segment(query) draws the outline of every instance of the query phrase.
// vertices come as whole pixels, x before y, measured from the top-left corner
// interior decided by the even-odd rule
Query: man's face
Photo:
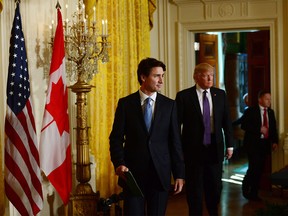
[[[270,107],[271,103],[271,95],[268,93],[265,94],[261,97],[258,99],[259,104],[264,107]]]
[[[144,76],[144,75],[141,77],[142,81],[143,81],[141,85],[141,89],[145,94],[150,95],[154,93],[154,92],[158,92],[161,90],[164,80],[164,72],[162,67],[153,67],[148,77]]]
[[[203,89],[207,89],[212,87],[213,86],[214,76],[214,71],[210,70],[205,70],[207,71],[204,71],[200,73],[195,74],[194,78],[197,84]]]

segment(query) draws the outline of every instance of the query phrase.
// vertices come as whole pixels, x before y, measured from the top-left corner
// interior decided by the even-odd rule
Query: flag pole
[[[57,9],[61,9],[61,5],[60,5],[59,1],[57,1],[56,8]]]

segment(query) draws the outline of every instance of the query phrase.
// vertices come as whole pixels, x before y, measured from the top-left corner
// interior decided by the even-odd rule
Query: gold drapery
[[[101,29],[100,19],[108,19],[108,32],[110,35],[108,39],[111,43],[111,47],[109,51],[110,57],[110,61],[106,64],[99,63],[99,72],[90,83],[95,86],[88,96],[88,117],[91,128],[89,132],[90,146],[92,153],[95,157],[96,161],[96,187],[100,192],[100,197],[107,197],[115,193],[119,193],[120,189],[117,185],[117,179],[115,175],[114,169],[110,160],[109,147],[109,136],[113,123],[115,110],[119,98],[127,95],[138,90],[139,86],[137,79],[137,67],[140,60],[150,56],[150,36],[149,13],[149,0],[98,0],[96,3],[96,14],[99,26],[99,29]],[[93,17],[93,6],[95,6],[95,0],[86,0],[86,9],[89,17]]]
[[[0,14],[2,12],[3,6],[3,0],[0,0]]]
[[[149,17],[150,31],[153,27],[153,14],[156,9],[156,0],[149,0],[148,4],[149,8]]]

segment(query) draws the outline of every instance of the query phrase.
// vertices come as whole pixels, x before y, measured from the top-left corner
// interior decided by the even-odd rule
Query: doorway
[[[195,63],[198,64],[202,62],[208,63],[215,67],[216,79],[214,83],[216,87],[225,89],[226,91],[232,121],[235,121],[243,115],[246,105],[244,101],[244,96],[248,93],[248,106],[253,106],[258,104],[258,92],[261,90],[266,90],[270,91],[270,47],[269,30],[261,30],[257,31],[226,32],[202,33],[195,33],[195,42],[200,44],[193,47],[199,47],[199,49],[195,51]],[[233,128],[235,148],[234,153],[239,154],[235,157],[241,157],[246,155],[243,149],[243,143],[244,131],[241,130],[241,125],[237,124]],[[271,173],[271,158],[267,157],[264,173],[268,180]],[[261,189],[269,189],[271,182],[262,180],[261,185]]]
[[[270,59],[269,30],[259,30],[255,31],[247,30],[248,31],[226,32],[215,32],[195,33],[195,60],[196,64],[203,62],[208,63],[215,67],[215,86],[226,90],[229,103],[231,110],[231,116],[232,120],[239,118],[242,114],[246,105],[243,98],[248,93],[248,106],[257,105],[258,101],[258,92],[261,90],[266,90],[270,91]]]

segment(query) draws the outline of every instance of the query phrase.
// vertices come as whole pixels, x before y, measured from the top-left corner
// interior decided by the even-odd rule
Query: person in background
[[[168,194],[171,187],[171,170],[174,177],[174,194],[180,193],[184,183],[185,172],[182,146],[180,136],[180,131],[178,126],[176,105],[175,101],[159,93],[163,84],[166,67],[164,63],[153,58],[146,58],[139,63],[137,73],[140,89],[136,92],[129,95],[123,98],[119,99],[112,130],[110,134],[110,150],[111,160],[115,168],[116,174],[120,177],[118,183],[123,188],[124,198],[124,215],[165,215],[168,198]],[[125,174],[128,170],[131,171],[144,195],[144,197],[134,195],[125,182]],[[151,120],[149,123],[146,117],[148,112]]]
[[[246,93],[245,95],[244,93],[243,100],[246,106],[244,108],[244,113],[245,111],[248,107],[249,106],[248,99],[248,93]],[[233,126],[241,125],[243,119],[243,115],[234,121],[232,123]]]
[[[205,199],[207,210],[210,215],[218,215],[218,205],[220,201],[222,186],[221,177],[222,179],[223,162],[225,155],[227,159],[231,159],[233,152],[232,125],[229,110],[228,103],[225,91],[217,88],[213,87],[214,73],[214,68],[210,65],[206,63],[202,63],[195,66],[193,78],[196,84],[192,87],[181,91],[177,93],[176,98],[179,122],[179,126],[182,126],[182,142],[183,146],[186,175],[185,181],[187,198],[189,209],[189,215],[203,215],[203,210],[202,208],[203,194]],[[224,139],[222,130],[225,135],[225,141]]]
[[[265,160],[267,155],[271,154],[271,149],[274,150],[278,147],[278,134],[276,126],[276,121],[275,117],[274,112],[270,107],[271,103],[271,96],[269,91],[260,91],[258,95],[258,105],[248,108],[244,113],[243,119],[241,127],[245,132],[243,143],[248,155],[248,169],[242,183],[242,189],[243,195],[246,199],[257,201],[261,201],[261,199],[258,195],[260,180],[263,170],[265,164]]]

